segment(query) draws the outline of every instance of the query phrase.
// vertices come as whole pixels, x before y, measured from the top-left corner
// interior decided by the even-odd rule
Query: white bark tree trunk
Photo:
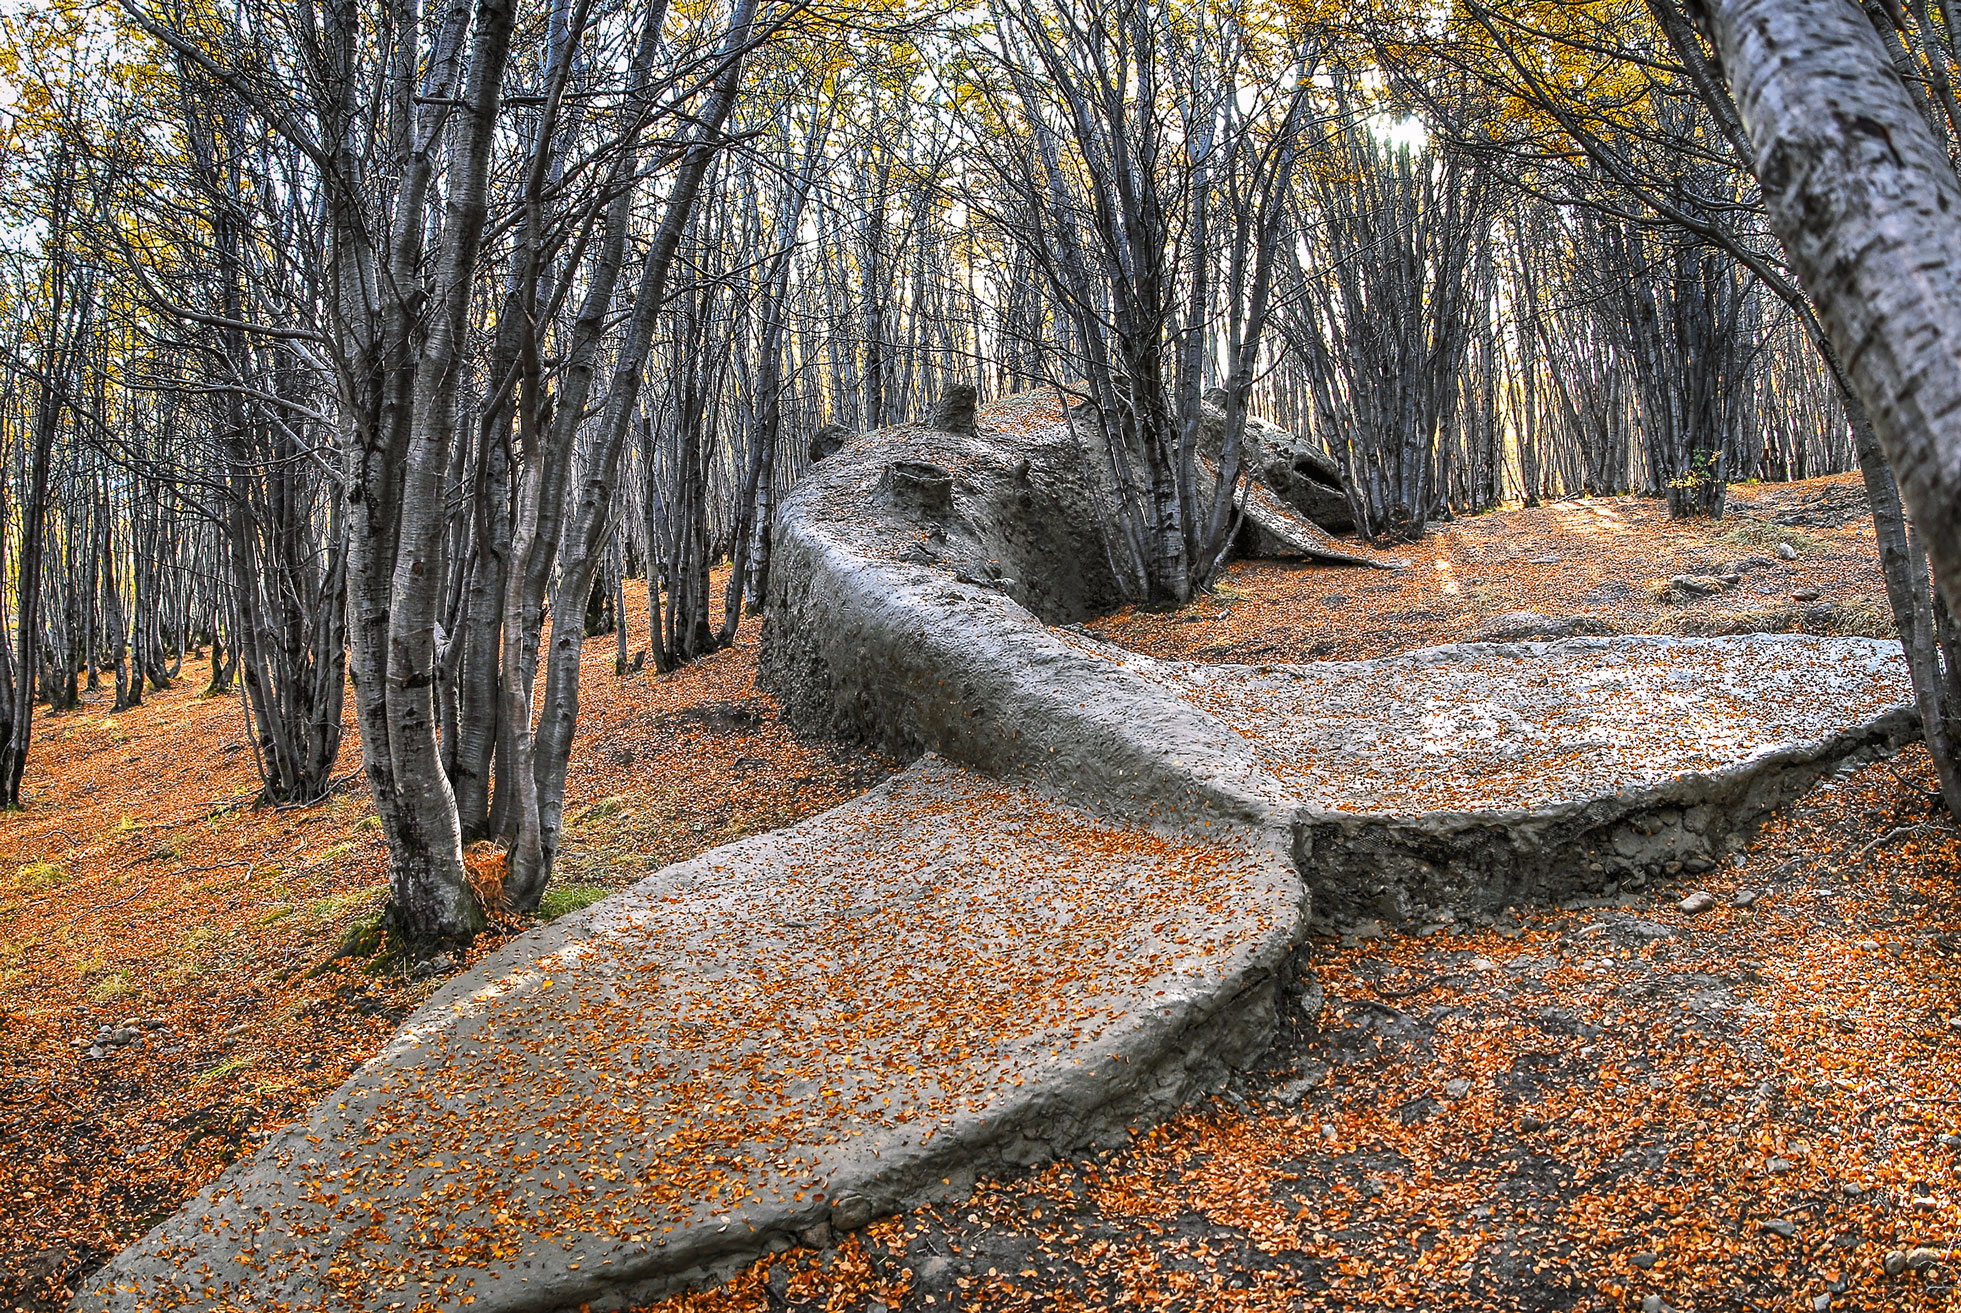
[[[1961,610],[1961,261],[1961,180],[1894,69],[1870,22],[1858,7],[1840,0],[1708,0],[1704,16],[1748,131],[1771,222],[1869,412],[1950,610]]]

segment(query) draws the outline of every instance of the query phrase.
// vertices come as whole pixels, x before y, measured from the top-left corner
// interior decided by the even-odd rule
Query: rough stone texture
[[[1339,464],[1309,440],[1250,414],[1242,440],[1242,461],[1288,508],[1324,530],[1343,533],[1355,529],[1353,514],[1346,492],[1346,481]],[[1206,391],[1201,412],[1201,439],[1209,456],[1216,461],[1224,430],[1226,393],[1217,388]]]
[[[1125,661],[1210,712],[1255,749],[1263,765],[1299,796],[1335,810],[1408,815],[1467,809],[1531,809],[1589,796],[1626,794],[1690,775],[1726,770],[1779,751],[1825,741],[1897,709],[1906,687],[1905,667],[1893,642],[1792,635],[1756,635],[1727,638],[1640,636],[1519,644],[1458,644],[1368,661],[1259,666]]]
[[[1613,633],[1612,628],[1597,617],[1586,614],[1554,617],[1531,611],[1518,611],[1503,614],[1481,626],[1470,635],[1469,642],[1509,642],[1554,640],[1578,636],[1603,636]]]
[[[850,430],[841,424],[831,423],[819,427],[812,435],[808,448],[808,459],[814,464],[826,459],[843,448],[852,436]]]
[[[1250,666],[1158,662],[1096,643],[1132,673],[1144,674],[1211,713],[1297,801],[1292,814],[1295,864],[1324,919],[1411,915],[1424,906],[1470,911],[1562,898],[1710,864],[1745,845],[1769,810],[1807,790],[1825,773],[1891,754],[1918,736],[1899,644],[1865,639],[1763,634],[1724,638],[1636,636],[1543,643],[1453,645],[1367,662]]]
[[[1123,1135],[1217,1082],[1266,1044],[1304,911],[1299,886],[1263,836],[1234,829],[1190,839],[1111,821],[929,758],[860,799],[794,827],[718,849],[519,939],[436,993],[384,1052],[313,1112],[96,1275],[73,1305],[78,1309],[470,1307],[473,1311],[617,1307],[720,1275],[819,1226],[845,1230],[925,1199],[965,1193],[977,1173],[1010,1170]]]
[[[1746,841],[1766,812],[1832,770],[1893,752],[1914,736],[1897,644],[1791,635],[1704,639],[1630,637],[1440,648],[1379,662],[1291,667],[1197,667],[1155,662],[1051,625],[1073,620],[1115,589],[1090,534],[1088,483],[1065,427],[1055,423],[990,431],[960,443],[910,430],[880,435],[791,496],[780,531],[763,671],[792,717],[810,729],[871,739],[896,752],[929,748],[993,773],[1025,773],[1097,804],[1154,815],[1283,826],[1317,914],[1329,919],[1408,915],[1427,905],[1472,911],[1535,898],[1561,898],[1707,866]],[[877,460],[924,459],[938,450],[958,465],[954,516],[942,527],[862,511]],[[1288,741],[1305,728],[1335,747],[1317,778]],[[1414,756],[1411,747],[1447,713],[1457,726]],[[1078,536],[1030,552],[1025,542],[1066,532]],[[1624,770],[1575,771],[1613,758]],[[1060,578],[1094,583],[1058,592]]]
[[[896,756],[930,750],[994,774],[1029,777],[1087,803],[1147,816],[1209,818],[1272,825],[1286,794],[1212,718],[1043,624],[1076,621],[1118,602],[1076,441],[1059,424],[1024,435],[951,436],[922,429],[888,430],[814,470],[792,492],[776,533],[760,676],[800,729],[872,741]],[[881,493],[889,469],[909,462],[935,465],[952,473],[951,510],[926,516]]]
[[[1357,541],[1337,539],[1330,533],[1354,528],[1338,465],[1301,438],[1259,418],[1248,415],[1242,442],[1242,463],[1247,475],[1235,490],[1235,508],[1243,517],[1234,547],[1238,555],[1251,558],[1303,557],[1331,564],[1400,569],[1406,563]],[[1209,503],[1217,480],[1225,425],[1224,392],[1213,388],[1202,407],[1198,441],[1201,504]]]
[[[954,385],[932,405],[926,421],[926,426],[941,432],[962,436],[972,436],[976,433],[977,390],[973,385],[963,383]]]
[[[882,498],[902,512],[908,512],[930,521],[942,521],[952,512],[953,475],[940,465],[918,460],[899,460],[886,465],[879,488]]]
[[[1357,565],[1383,569],[1404,569],[1403,560],[1378,552],[1364,543],[1338,539],[1282,501],[1272,489],[1256,481],[1241,485],[1235,504],[1245,517],[1237,546],[1241,555],[1258,558],[1298,556],[1338,565]]]

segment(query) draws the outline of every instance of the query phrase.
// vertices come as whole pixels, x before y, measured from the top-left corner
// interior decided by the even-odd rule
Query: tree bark
[[[1768,216],[1869,414],[1950,611],[1961,603],[1961,262],[1961,181],[1863,12],[1838,0],[1713,0],[1702,10],[1752,143]]]

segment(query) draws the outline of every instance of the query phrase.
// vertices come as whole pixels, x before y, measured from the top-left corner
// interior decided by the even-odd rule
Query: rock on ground
[[[1327,532],[1347,532],[1356,528],[1347,494],[1347,482],[1339,464],[1311,441],[1256,416],[1247,416],[1242,442],[1241,463],[1296,514]],[[1214,388],[1205,393],[1201,414],[1201,442],[1206,453],[1216,462],[1225,427],[1225,391]]]

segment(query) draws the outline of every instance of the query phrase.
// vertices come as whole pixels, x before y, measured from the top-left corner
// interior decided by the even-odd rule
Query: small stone
[[[1795,1233],[1795,1223],[1788,1219],[1780,1218],[1765,1221],[1760,1223],[1759,1230],[1765,1233],[1777,1235],[1784,1238],[1791,1238]]]
[[[1659,1260],[1659,1253],[1652,1251],[1643,1251],[1633,1255],[1630,1260],[1634,1267],[1644,1270],[1651,1269]]]
[[[1890,1252],[1884,1257],[1883,1268],[1887,1276],[1896,1277],[1905,1271],[1907,1266],[1907,1254],[1903,1251],[1895,1250]]]
[[[927,427],[943,433],[970,436],[976,433],[976,412],[978,397],[976,389],[970,384],[961,383],[953,386],[931,406],[926,421]]]
[[[1275,1100],[1289,1106],[1297,1105],[1306,1099],[1324,1080],[1329,1069],[1325,1064],[1309,1062],[1301,1065],[1300,1075],[1275,1089],[1272,1096]]]
[[[1948,1148],[1961,1148],[1961,1135],[1950,1134],[1941,1134],[1937,1138],[1937,1142],[1940,1146]]]
[[[833,1202],[830,1215],[831,1226],[836,1231],[841,1232],[854,1230],[870,1222],[875,1214],[871,1203],[859,1195],[846,1193],[838,1196]]]
[[[1643,1313],[1663,1313],[1664,1305],[1660,1294],[1650,1293],[1643,1298],[1642,1305]]]
[[[1820,591],[1816,588],[1806,588],[1797,590],[1792,593],[1792,599],[1797,602],[1817,602],[1820,597]]]
[[[1454,1100],[1463,1098],[1471,1090],[1472,1082],[1466,1078],[1455,1078],[1445,1083],[1444,1090],[1446,1097]]]
[[[1766,1162],[1765,1169],[1768,1174],[1776,1175],[1787,1173],[1792,1170],[1793,1165],[1790,1161],[1780,1157],[1772,1156]]]
[[[1716,905],[1715,897],[1706,891],[1698,890],[1690,894],[1678,903],[1679,910],[1690,915],[1698,915],[1712,910]]]
[[[1909,1270],[1917,1272],[1923,1271],[1938,1264],[1942,1257],[1941,1251],[1926,1247],[1916,1247],[1907,1251],[1904,1256],[1904,1266]]]
[[[1815,1313],[1826,1313],[1831,1304],[1831,1294],[1822,1292],[1813,1299],[1812,1304]]]
[[[928,1258],[914,1270],[915,1281],[914,1289],[926,1293],[939,1293],[949,1290],[954,1286],[958,1273],[954,1262],[946,1257],[935,1255]]]
[[[1546,1124],[1542,1118],[1536,1115],[1528,1113],[1521,1116],[1518,1123],[1521,1132],[1531,1133],[1543,1130]]]
[[[1797,559],[1798,553],[1795,547],[1787,541],[1779,543],[1774,551],[1779,559],[1788,561]]]
[[[1733,906],[1740,908],[1748,908],[1754,905],[1760,895],[1755,891],[1747,889],[1738,889],[1733,896]]]
[[[1470,965],[1473,970],[1480,973],[1486,973],[1498,970],[1499,966],[1496,962],[1488,958],[1480,956],[1473,959]]]
[[[1862,1186],[1852,1182],[1845,1182],[1840,1187],[1842,1194],[1849,1198],[1857,1198],[1865,1192]]]
[[[454,969],[454,961],[445,953],[439,953],[427,960],[427,966],[432,974],[446,974]]]
[[[1317,1082],[1310,1079],[1296,1079],[1276,1088],[1273,1096],[1275,1101],[1287,1106],[1297,1105],[1309,1095]]]

